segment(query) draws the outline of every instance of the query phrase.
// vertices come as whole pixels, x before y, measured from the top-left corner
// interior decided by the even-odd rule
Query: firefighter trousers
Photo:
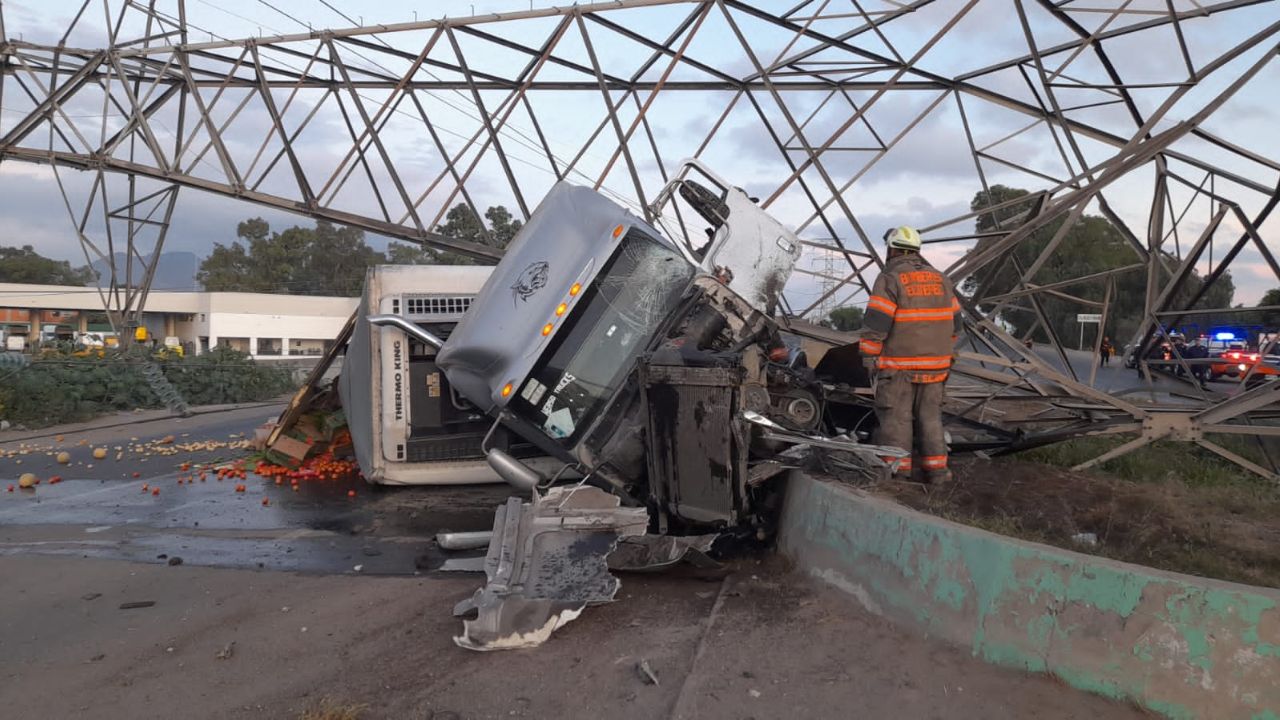
[[[874,442],[878,445],[894,447],[912,454],[900,463],[897,476],[911,475],[913,468],[922,470],[927,482],[945,482],[951,478],[947,465],[947,447],[941,419],[941,408],[945,391],[945,382],[916,383],[911,381],[911,373],[881,370],[875,381],[875,407],[879,425]]]

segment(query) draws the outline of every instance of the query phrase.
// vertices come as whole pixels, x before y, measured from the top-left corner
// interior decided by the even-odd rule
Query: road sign
[[[1077,314],[1076,319],[1078,323],[1101,323],[1101,314]]]

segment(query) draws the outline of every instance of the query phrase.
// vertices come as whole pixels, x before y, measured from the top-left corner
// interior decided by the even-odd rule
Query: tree
[[[355,296],[361,292],[367,267],[386,262],[385,256],[366,245],[361,229],[340,227],[321,219],[314,228],[294,227],[273,234],[268,223],[259,217],[239,223],[237,227],[238,240],[228,245],[217,243],[209,256],[201,263],[197,278],[206,290],[318,295]]]
[[[833,329],[847,332],[859,329],[862,325],[864,313],[862,307],[850,306],[833,309],[822,323]]]
[[[436,232],[447,237],[468,241],[503,250],[522,226],[522,222],[514,218],[504,206],[491,206],[484,214],[489,223],[487,228],[465,203],[459,203],[449,210],[443,223],[436,227]],[[484,261],[456,253],[426,248],[419,246],[391,242],[388,246],[388,261],[394,264],[429,264],[470,265],[479,264]]]
[[[1138,256],[1118,229],[1103,217],[1085,214],[1066,233],[1056,251],[1036,271],[1029,283],[1041,286],[1091,275],[1139,262]],[[1030,268],[1066,220],[1065,215],[1050,222],[1021,241],[1005,258],[964,279],[963,291],[985,298],[1017,291],[1022,274]],[[1097,313],[1106,293],[1108,281],[1101,279],[1059,287],[1053,292],[1035,295],[1050,329],[1064,342],[1079,336],[1080,328],[1075,316],[1080,313]],[[1148,279],[1144,270],[1115,275],[1105,334],[1114,338],[1131,336],[1142,323]],[[1009,207],[979,214],[974,222],[978,234],[1009,229],[1023,220],[1019,216],[1035,209],[1038,199],[1021,189],[997,185],[975,194],[970,209],[977,211],[1024,197],[1025,202],[1012,202]],[[1193,270],[1173,292],[1170,309],[1228,308],[1235,292],[1231,274],[1225,272],[1191,308],[1191,300],[1203,286],[1204,280]],[[1000,318],[1013,327],[1015,335],[1020,337],[1034,331],[1035,338],[1046,341],[1048,335],[1030,298],[1024,297],[1010,300],[1000,311]],[[1212,313],[1183,316],[1177,321],[1178,327],[1203,331],[1221,319]],[[1165,252],[1156,275],[1157,286],[1162,288],[1169,282],[1181,259]],[[971,253],[987,252],[1001,237],[981,237]],[[999,305],[990,302],[980,305],[984,312],[993,313]],[[1086,342],[1092,342],[1091,328],[1086,328]]]
[[[21,247],[0,247],[0,282],[55,285],[84,286],[96,281],[96,274],[88,266],[74,269],[69,262],[50,259],[37,254],[31,245],[25,245]]]
[[[1259,310],[1245,315],[1252,316],[1252,322],[1262,326],[1264,331],[1273,332],[1280,329],[1280,310]],[[1280,306],[1280,287],[1266,291],[1256,306],[1260,308]]]

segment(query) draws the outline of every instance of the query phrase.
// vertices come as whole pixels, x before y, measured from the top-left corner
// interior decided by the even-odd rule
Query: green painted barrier
[[[1129,699],[1172,718],[1246,718],[1252,720],[1280,720],[1280,591],[1171,573],[1009,538],[923,514],[840,484],[795,473],[789,480],[779,539],[780,549],[806,571],[853,595],[871,611],[970,648],[975,655],[1000,665],[1053,674],[1075,687],[1112,697]]]

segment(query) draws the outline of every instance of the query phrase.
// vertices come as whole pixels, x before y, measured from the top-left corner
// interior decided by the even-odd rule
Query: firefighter
[[[873,380],[876,413],[879,423],[875,444],[895,447],[912,454],[900,462],[894,478],[910,479],[913,467],[922,470],[926,482],[939,485],[951,480],[941,414],[945,383],[953,363],[955,339],[961,327],[960,307],[949,279],[934,268],[920,255],[921,239],[916,229],[904,226],[891,229],[884,235],[889,259],[875,282],[864,318],[860,349]]]

